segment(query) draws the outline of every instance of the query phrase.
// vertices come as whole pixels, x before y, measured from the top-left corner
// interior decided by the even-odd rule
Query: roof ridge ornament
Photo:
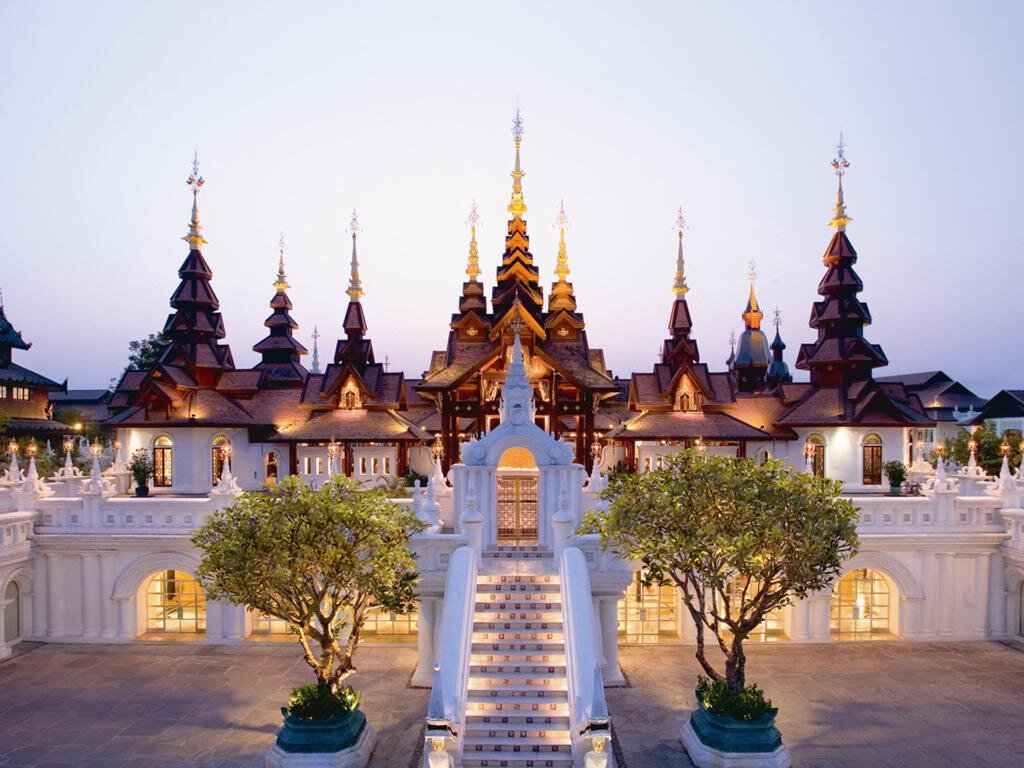
[[[352,301],[359,301],[360,297],[364,294],[359,273],[359,264],[357,254],[357,236],[362,230],[357,214],[354,208],[350,220],[348,230],[351,234],[352,240],[352,247],[351,262],[349,286],[346,292]]]
[[[279,260],[277,277],[273,285],[278,292],[282,292],[291,287],[286,279],[284,263],[285,239],[282,231],[278,243]]]
[[[559,212],[552,227],[559,229],[559,247],[556,266],[555,273],[560,283],[567,283],[566,279],[570,272],[568,264],[565,236],[566,229],[570,228],[570,221],[565,210],[564,199],[561,199]]]
[[[186,181],[193,194],[193,203],[188,234],[182,238],[190,245],[191,249],[198,250],[202,245],[207,244],[201,233],[202,228],[200,224],[197,204],[199,191],[205,185],[205,179],[199,174],[199,163],[197,150],[195,150],[192,166],[192,172]]]
[[[522,219],[527,210],[523,197],[522,186],[522,177],[526,174],[521,170],[520,155],[521,144],[524,131],[524,121],[517,104],[516,112],[512,122],[512,132],[515,148],[515,165],[512,173],[513,183],[512,196],[507,209],[513,219]]]
[[[841,130],[836,147],[836,157],[830,162],[837,178],[837,186],[836,201],[833,211],[833,217],[827,225],[834,228],[839,232],[844,232],[848,223],[853,219],[847,215],[842,182],[845,174],[850,165],[845,153],[845,143]]]
[[[684,231],[687,227],[686,220],[681,205],[678,210],[675,226],[678,238],[678,247],[675,278],[673,286],[673,291],[677,297],[684,298],[689,289],[686,282],[685,271],[685,264],[683,248],[683,241]]]
[[[465,223],[470,227],[471,234],[468,261],[466,273],[469,277],[469,282],[474,283],[478,282],[477,278],[481,273],[479,265],[479,260],[476,237],[476,233],[477,229],[480,225],[480,220],[477,203],[474,197],[472,202],[469,215]]]

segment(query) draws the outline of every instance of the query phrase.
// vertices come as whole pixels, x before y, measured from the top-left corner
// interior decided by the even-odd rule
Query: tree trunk
[[[730,690],[736,693],[741,693],[745,686],[745,655],[742,646],[742,640],[734,637],[730,647],[730,651],[726,658],[725,666],[726,674],[726,682]]]

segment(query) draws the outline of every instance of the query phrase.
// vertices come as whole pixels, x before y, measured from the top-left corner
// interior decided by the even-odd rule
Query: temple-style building
[[[28,351],[33,344],[24,341],[21,333],[15,329],[7,317],[3,299],[0,295],[0,413],[6,416],[5,431],[12,436],[33,436],[42,439],[59,438],[62,432],[68,432],[68,426],[53,420],[50,393],[67,393],[67,380],[60,384],[13,361],[12,350]]]

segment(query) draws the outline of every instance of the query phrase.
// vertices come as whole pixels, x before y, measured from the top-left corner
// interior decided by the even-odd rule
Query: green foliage
[[[102,432],[98,421],[94,418],[75,408],[54,407],[53,419],[71,427],[70,431],[76,436],[83,435],[91,440],[100,436]]]
[[[341,717],[358,708],[359,694],[349,686],[343,686],[336,691],[324,690],[314,684],[308,684],[294,688],[290,695],[287,709],[290,715],[305,720],[326,720],[333,716]]]
[[[611,470],[610,477],[614,477],[624,475],[632,475],[636,474],[636,470],[625,463],[626,462],[620,460]]]
[[[774,459],[760,465],[751,460],[701,455],[694,451],[683,451],[669,458],[665,469],[634,475],[614,475],[604,496],[610,503],[606,512],[587,514],[581,532],[599,534],[603,546],[626,558],[642,561],[653,579],[678,585],[697,629],[697,659],[710,679],[725,682],[737,694],[745,686],[745,657],[741,644],[771,611],[813,591],[827,589],[839,573],[843,560],[856,551],[858,513],[851,501],[840,497],[840,483],[796,472]],[[715,669],[705,657],[704,632],[710,632],[725,657],[725,674]]]
[[[404,482],[407,487],[414,487],[416,479],[420,481],[420,487],[426,487],[429,478],[425,475],[420,474],[411,469],[406,472],[404,476]]]
[[[976,452],[976,463],[989,475],[998,476],[1001,468],[1004,438],[997,435],[994,426],[991,422],[985,422],[972,433],[966,429],[959,429],[956,437],[947,444],[947,456],[963,466],[969,462],[970,449],[968,444],[972,438],[977,443]],[[1008,429],[1004,440],[1010,446],[1009,461],[1011,470],[1020,466],[1022,456],[1019,447],[1021,434]],[[935,456],[933,452],[931,458],[934,462]]]
[[[369,610],[379,607],[388,612],[407,615],[415,606],[416,563],[408,538],[425,527],[408,508],[389,501],[384,489],[361,491],[356,481],[336,475],[321,489],[313,490],[291,475],[265,492],[245,494],[234,505],[212,514],[191,540],[203,553],[198,575],[210,600],[224,599],[287,622],[298,637],[306,663],[312,668],[322,692],[337,691],[342,680],[356,671],[353,660]]]
[[[905,464],[901,461],[897,460],[891,460],[883,463],[883,469],[891,487],[901,487],[906,477],[907,471]]]
[[[7,429],[9,422],[9,415],[4,411],[0,410],[0,435],[6,435]]]
[[[743,721],[755,721],[772,711],[772,701],[765,698],[764,692],[754,683],[737,692],[732,691],[724,681],[711,681],[703,676],[699,676],[696,693],[704,708],[716,715],[722,715]]]
[[[162,331],[155,334],[151,333],[145,339],[130,341],[128,345],[129,351],[129,360],[124,372],[133,371],[151,371],[156,365],[160,356],[170,341],[170,337]]]
[[[145,487],[149,478],[153,476],[154,470],[152,459],[148,450],[144,448],[137,448],[132,454],[127,465],[127,469],[132,476],[135,482],[137,487]]]

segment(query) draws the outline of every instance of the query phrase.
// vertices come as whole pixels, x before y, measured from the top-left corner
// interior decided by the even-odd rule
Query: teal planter
[[[288,714],[286,709],[282,708],[282,713],[285,717],[283,725],[278,734],[276,743],[283,751],[291,753],[325,753],[338,752],[356,744],[366,723],[366,717],[359,708],[342,716],[333,716],[326,720],[315,721],[296,718]]]
[[[691,715],[690,724],[697,736],[704,745],[723,752],[736,753],[773,753],[782,745],[782,737],[775,725],[775,719],[778,709],[774,708],[756,721],[741,721],[727,716],[717,715],[706,710],[698,696],[697,707]]]

